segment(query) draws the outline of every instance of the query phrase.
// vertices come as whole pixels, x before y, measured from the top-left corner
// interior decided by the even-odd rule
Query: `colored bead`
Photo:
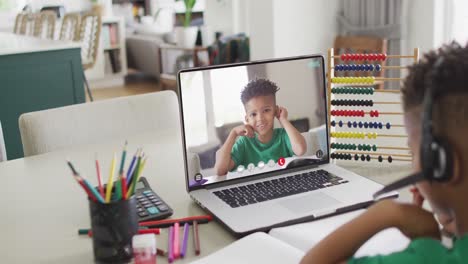
[[[348,121],[347,126],[348,124],[348,128],[351,128],[352,124],[351,121]]]
[[[364,122],[364,128],[368,128],[369,126],[367,122]]]
[[[365,161],[366,158],[364,154],[362,154],[361,157],[360,157],[362,161]]]
[[[388,162],[391,163],[392,163],[393,160],[391,156],[388,156]]]
[[[369,124],[369,128],[374,128],[374,125],[371,121]]]
[[[378,124],[379,129],[382,129],[383,128],[383,124],[381,123]]]
[[[367,161],[370,161],[371,159],[370,155],[367,155],[366,158]]]
[[[379,115],[379,114],[378,110],[375,110],[374,113],[375,117],[378,117]]]
[[[391,128],[391,124],[389,123],[387,123],[386,126],[387,129],[390,129]]]
[[[331,122],[331,126],[335,127],[336,123],[335,120],[332,120]],[[332,112],[334,111],[333,109]]]
[[[342,127],[343,126],[343,122],[340,120],[338,123],[339,127]]]
[[[362,128],[363,127],[363,123],[360,121],[358,124],[359,128]]]
[[[352,124],[355,129],[357,126],[357,122],[355,120]]]
[[[357,147],[360,152],[362,149],[362,145],[360,143]]]
[[[381,55],[381,60],[384,61],[386,60],[387,56],[387,54],[383,53]]]
[[[359,160],[359,155],[357,154],[354,155],[354,160],[357,160],[355,161]]]
[[[378,161],[380,162],[384,161],[383,160],[382,156],[380,155],[379,154]]]
[[[373,145],[372,148],[373,151],[377,151],[377,146],[375,145]]]
[[[381,65],[380,64],[376,64],[375,67],[375,71],[377,71],[377,72],[381,71]]]

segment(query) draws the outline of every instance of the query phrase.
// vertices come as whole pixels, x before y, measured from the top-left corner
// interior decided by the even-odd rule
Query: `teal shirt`
[[[427,238],[413,240],[405,250],[395,253],[383,256],[384,255],[379,255],[370,257],[354,258],[348,261],[348,264],[380,264],[407,263],[416,264],[420,263],[429,264],[455,264],[468,263],[468,235],[465,235],[454,242],[453,247],[449,249],[442,245],[439,241],[432,239],[425,239]]]
[[[252,162],[256,167],[261,160],[266,163],[271,159],[276,162],[281,157],[290,157],[294,155],[289,138],[284,128],[276,128],[273,132],[273,138],[266,144],[260,142],[257,138],[257,133],[253,139],[245,136],[238,137],[231,151],[231,157],[235,164],[233,171],[240,165],[247,167]]]

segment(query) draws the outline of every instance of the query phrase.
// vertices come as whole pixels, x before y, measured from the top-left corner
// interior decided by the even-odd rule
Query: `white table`
[[[113,151],[121,151],[122,142],[111,142],[106,144],[91,146],[83,146],[67,151],[61,151],[0,163],[0,177],[2,181],[0,195],[0,224],[2,232],[0,236],[0,257],[2,263],[93,263],[92,240],[86,236],[78,236],[77,229],[90,227],[88,204],[83,191],[73,179],[65,161],[67,157],[73,162],[80,173],[95,182],[94,155],[96,151],[100,159],[103,176],[107,177]],[[153,188],[174,210],[173,218],[204,214],[202,210],[191,200],[186,192],[180,139],[180,135],[147,135],[129,139],[128,156],[132,156],[137,147],[142,146],[150,158],[143,174],[148,180]],[[201,256],[207,255],[233,242],[236,239],[216,222],[200,225]],[[379,174],[376,181],[387,182],[408,172],[409,166],[398,166],[388,169],[371,167],[361,168],[362,163],[348,163],[350,168],[366,175]],[[196,259],[194,252],[192,239],[190,238],[187,257],[174,263],[187,263]],[[158,238],[158,247],[167,249],[167,235],[165,230]],[[166,258],[158,257],[158,263],[168,263]]]

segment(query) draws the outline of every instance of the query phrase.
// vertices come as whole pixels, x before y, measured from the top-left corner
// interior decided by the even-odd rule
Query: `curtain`
[[[401,54],[412,54],[413,50],[406,47],[404,41],[406,34],[406,27],[402,27],[403,21],[407,16],[406,13],[408,9],[406,5],[408,1],[400,0],[341,0],[339,12],[337,17],[340,35],[362,35],[387,38],[387,53],[392,55]],[[397,70],[385,70],[386,77],[400,77],[401,73]],[[400,84],[395,82],[385,82],[385,89],[400,89]],[[391,59],[386,62],[386,65],[401,65],[401,60],[397,59]]]

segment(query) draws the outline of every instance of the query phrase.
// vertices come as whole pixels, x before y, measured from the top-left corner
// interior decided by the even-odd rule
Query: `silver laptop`
[[[244,235],[257,231],[266,231],[274,227],[302,222],[367,206],[373,201],[372,194],[383,187],[379,184],[330,163],[324,63],[323,55],[306,56],[181,70],[178,74],[179,94],[187,190],[194,201],[210,213],[236,235]]]

